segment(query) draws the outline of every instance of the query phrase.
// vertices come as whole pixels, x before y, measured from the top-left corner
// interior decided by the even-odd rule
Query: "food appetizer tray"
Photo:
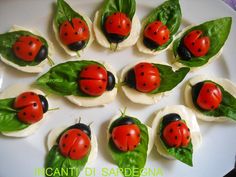
[[[168,91],[168,96],[162,98],[156,103],[151,105],[135,103],[129,100],[125,94],[122,90],[123,85],[115,78],[117,83],[115,89],[118,87],[118,92],[114,101],[104,101],[104,103],[111,102],[105,106],[85,107],[80,107],[74,104],[65,98],[49,93],[50,102],[52,111],[49,112],[47,118],[41,126],[34,134],[25,138],[18,138],[8,137],[0,134],[0,177],[13,177],[17,176],[22,177],[43,176],[43,172],[45,165],[45,159],[48,152],[48,146],[47,137],[52,129],[60,127],[67,127],[81,121],[91,127],[93,135],[92,136],[96,135],[98,148],[96,160],[83,170],[79,176],[124,176],[119,171],[111,156],[107,138],[108,128],[111,124],[111,119],[116,115],[126,114],[139,119],[138,124],[145,124],[150,127],[156,127],[152,123],[157,111],[169,105],[168,110],[172,109],[172,105],[185,105],[185,86],[189,79],[198,75],[209,75],[218,78],[225,78],[236,83],[236,62],[235,58],[236,54],[235,47],[236,25],[236,13],[221,0],[211,1],[179,0],[182,13],[182,21],[179,29],[176,34],[177,36],[181,30],[190,25],[194,26],[210,20],[226,17],[232,17],[232,25],[228,38],[218,59],[213,61],[194,71],[185,68],[181,83],[176,85],[175,89]],[[54,47],[50,48],[50,41],[49,44],[49,52],[48,56],[56,65],[72,59],[78,61],[77,54],[84,60],[90,60],[103,61],[113,67],[112,70],[116,71],[118,78],[122,72],[122,69],[128,65],[132,66],[136,63],[146,60],[150,62],[167,63],[173,67],[173,59],[172,42],[168,50],[156,55],[141,53],[136,45],[120,50],[119,46],[111,46],[114,51],[107,49],[110,46],[106,43],[104,48],[95,40],[83,53],[72,52],[71,56],[67,54],[55,36],[55,29],[53,29],[53,19],[56,9],[56,1],[52,0],[42,1],[10,0],[12,1],[0,1],[0,33],[5,33],[14,25],[19,25],[31,29],[37,29],[44,38],[50,40]],[[193,168],[176,160],[169,160],[160,155],[154,145],[147,159],[143,175],[144,176],[184,177],[189,176],[196,177],[223,176],[227,173],[234,167],[236,151],[236,126],[235,121],[217,122],[210,122],[204,121],[197,119],[202,137],[202,144],[198,150],[194,152],[193,163]],[[10,86],[14,84],[25,86],[39,78],[42,74],[30,73],[19,71],[12,67],[0,62],[0,94]],[[101,8],[103,1],[91,0],[66,0],[74,10],[87,15],[93,23],[96,11]],[[164,2],[159,0],[136,0],[136,13],[135,19],[139,18],[141,20],[151,12],[151,10]],[[43,75],[50,69],[50,65],[46,65],[43,69]],[[138,102],[149,102],[144,96],[144,100],[139,98]],[[173,109],[185,109],[177,106]],[[92,106],[98,104],[95,101]],[[6,95],[11,95],[10,91]],[[107,99],[106,95],[102,99]],[[137,98],[132,95],[132,99]],[[90,37],[93,39],[96,35]],[[11,91],[14,92],[14,87]]]

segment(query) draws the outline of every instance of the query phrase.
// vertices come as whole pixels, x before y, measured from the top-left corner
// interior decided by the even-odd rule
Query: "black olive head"
[[[41,47],[38,53],[35,58],[35,60],[40,62],[47,58],[48,54],[48,48],[44,45],[42,46]]]
[[[174,113],[170,113],[170,114],[165,115],[162,120],[163,127],[167,126],[168,124],[174,121],[178,121],[182,119],[181,118],[179,114]]]
[[[77,123],[77,124],[70,126],[69,129],[79,129],[85,133],[85,135],[86,133],[91,140],[91,130],[89,126],[85,124],[81,123]]]
[[[144,37],[143,40],[143,44],[148,48],[151,50],[156,50],[154,49],[158,48],[159,45],[154,41],[146,37]]]
[[[47,100],[45,96],[41,95],[38,95],[41,102],[43,108],[43,112],[46,113],[48,110],[49,105]]]
[[[83,49],[86,45],[86,41],[82,40],[83,41],[78,41],[68,45],[68,48],[73,51],[77,51]]]
[[[110,91],[115,87],[116,79],[115,81],[115,76],[109,71],[107,71],[107,83],[106,90]]]
[[[128,116],[126,116],[121,118],[120,118],[114,121],[114,123],[115,127],[123,125],[129,125],[134,124],[136,123],[132,120],[134,119]]]
[[[185,46],[183,42],[184,41],[181,41],[177,49],[177,52],[179,56],[182,60],[186,60],[187,61],[191,60],[192,56],[190,52]]]
[[[135,73],[134,69],[130,69],[127,74],[125,78],[125,82],[128,86],[132,88],[136,88],[136,80]]]

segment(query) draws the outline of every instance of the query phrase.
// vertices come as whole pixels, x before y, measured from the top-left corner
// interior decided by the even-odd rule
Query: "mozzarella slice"
[[[117,49],[118,50],[120,50],[134,45],[137,41],[139,37],[140,31],[141,26],[140,21],[137,15],[135,14],[133,17],[132,22],[132,26],[130,34],[125,40],[118,44]],[[106,48],[110,48],[110,44],[103,32],[100,26],[101,20],[101,11],[97,11],[95,15],[94,24],[93,22],[93,27],[96,39],[99,44]]]
[[[222,86],[224,89],[235,97],[236,97],[236,85],[232,82],[230,80],[221,78],[217,78],[213,76],[207,75],[199,75],[190,79],[187,84],[184,91],[184,96],[185,104],[193,110],[198,118],[205,121],[222,121],[229,120],[228,118],[223,116],[221,117],[208,116],[199,111],[195,106],[192,99],[192,86],[193,86],[198,83],[206,80],[210,80]]]
[[[0,99],[11,98],[16,97],[20,94],[26,91],[30,91],[34,92],[38,94],[45,95],[42,91],[39,90],[29,86],[21,84],[16,84],[14,85],[13,85],[4,90],[0,95]],[[36,132],[39,128],[45,121],[48,117],[48,113],[47,111],[44,115],[43,119],[42,119],[36,123],[32,124],[26,128],[18,131],[6,132],[1,132],[2,134],[6,136],[17,137],[24,137],[29,136]],[[50,106],[50,103],[49,104]]]
[[[152,50],[146,47],[143,42],[144,37],[143,33],[145,25],[143,21],[142,23],[142,27],[140,35],[137,43],[137,47],[139,51],[146,54],[157,55],[165,51],[171,47],[174,40],[174,36],[173,35],[173,39],[172,41],[165,49],[159,50],[158,51]]]
[[[114,87],[113,90],[109,91],[105,91],[101,96],[95,97],[85,97],[70,95],[71,96],[66,96],[67,99],[73,103],[79,106],[86,107],[101,106],[101,105],[103,106],[111,102],[115,99],[117,93],[117,89],[118,88]],[[108,64],[104,62],[99,62],[104,65],[106,69],[112,73],[115,77],[116,82],[117,84],[117,76],[116,78],[115,70]]]
[[[53,30],[55,34],[56,39],[61,47],[63,48],[68,55],[73,56],[78,56],[78,54],[80,55],[85,51],[86,51],[87,47],[88,49],[90,45],[91,45],[94,40],[94,35],[92,29],[92,22],[89,17],[88,17],[84,14],[80,12],[78,12],[83,18],[86,22],[88,26],[89,30],[90,36],[89,40],[85,48],[76,52],[69,49],[66,45],[62,43],[60,39],[59,30],[55,24],[55,22],[53,22]]]
[[[222,54],[223,48],[224,47],[222,47],[219,52],[210,58],[207,63],[201,66],[197,67],[190,67],[190,71],[192,71],[193,72],[198,70],[199,69],[208,65],[216,59]],[[185,28],[175,36],[175,39],[177,39],[181,37],[186,31],[195,26],[193,25],[189,25],[191,26],[188,26]],[[174,56],[174,54],[172,60],[174,66],[178,67],[177,68],[185,67],[187,66],[179,62],[178,61]],[[171,50],[173,50],[173,47],[174,41],[170,47]]]
[[[150,127],[146,125],[146,126],[148,130],[148,135],[149,139],[148,144],[147,156],[149,155],[151,151],[154,144],[153,137],[153,132],[151,127],[150,129]],[[112,123],[122,115],[118,114],[114,116],[113,116],[110,121],[107,129],[107,140],[109,143],[110,135],[109,130]],[[132,117],[136,117],[134,116],[129,116]]]
[[[160,101],[163,96],[167,96],[170,92],[170,91],[154,94],[143,93],[138,91],[137,90],[126,85],[122,85],[121,88],[124,93],[127,97],[128,99],[135,103],[144,104],[151,105],[149,104],[154,104]],[[158,62],[154,59],[148,59],[150,60],[145,60],[137,62],[134,64],[127,65],[121,72],[120,78],[120,82],[123,83],[125,80],[126,75],[130,69],[131,69],[136,65],[139,63],[144,62],[152,63],[156,63],[168,65],[168,64],[160,62]]]
[[[201,135],[199,126],[194,113],[188,108],[182,105],[175,105],[173,106],[168,106],[164,108],[157,112],[154,118],[152,125],[154,136],[155,145],[159,154],[169,159],[174,159],[174,157],[170,156],[167,152],[163,146],[161,142],[160,135],[160,124],[162,120],[163,116],[164,116],[171,113],[175,113],[179,114],[182,120],[186,120],[185,121],[187,125],[190,130],[191,134],[191,139],[193,147],[193,152],[195,152],[195,150],[199,148],[202,143],[202,137]]]
[[[49,132],[47,139],[47,145],[48,151],[55,145],[58,143],[56,141],[60,134],[68,127],[70,126],[61,126],[63,127],[59,127],[54,129]],[[89,165],[91,164],[96,160],[97,156],[98,149],[97,140],[95,133],[91,130],[91,148],[87,163],[86,166],[87,164]]]
[[[47,59],[43,60],[42,62],[37,65],[33,66],[25,65],[27,66],[20,66],[12,62],[5,58],[1,55],[0,54],[0,59],[6,64],[11,66],[17,69],[18,70],[29,73],[38,73],[42,72],[44,67],[47,63],[48,62]],[[19,31],[21,30],[28,31],[39,36],[41,36],[41,34],[35,30],[25,28],[20,26],[15,25],[8,31],[10,32]],[[48,40],[47,39],[48,47],[48,55],[51,59],[53,48],[53,47],[52,43]]]

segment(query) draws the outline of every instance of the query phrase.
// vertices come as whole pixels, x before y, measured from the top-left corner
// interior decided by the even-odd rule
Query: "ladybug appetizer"
[[[162,97],[166,95],[165,93],[173,89],[182,81],[189,71],[189,68],[181,68],[178,70],[174,71],[170,65],[158,63],[157,64],[156,60],[149,60],[147,61],[143,61],[133,64],[127,66],[123,69],[121,73],[120,80],[122,84],[121,86],[122,90],[127,97],[133,102],[143,104],[154,104],[158,102]]]
[[[86,16],[79,13],[75,11],[63,0],[57,0],[57,10],[54,18],[53,27],[56,37],[57,40],[61,46],[66,52],[68,54],[71,56],[80,56],[81,52],[86,48],[90,46],[93,40],[93,35],[91,31],[92,23],[90,19]],[[62,15],[61,11],[65,11],[67,12]]]
[[[113,74],[105,69],[105,68],[101,66],[96,64],[92,64],[87,66],[80,72],[78,81],[80,89],[85,93],[91,96],[99,96],[103,94],[106,90],[109,91],[113,89],[115,85],[115,78]]]
[[[138,50],[141,52],[148,54],[156,55],[164,51],[169,48],[171,43],[172,43],[174,35],[176,34],[180,26],[182,17],[180,5],[178,0],[167,0],[159,6],[152,10],[142,21],[142,28],[139,39],[137,43]]]
[[[93,24],[96,40],[97,38],[98,43],[104,47],[109,48],[113,50],[117,50],[128,47],[134,45],[137,41],[139,36],[140,26],[140,22],[138,18],[135,14],[136,8],[136,4],[135,0],[128,1],[130,2],[128,3],[118,3],[111,2],[114,0],[106,0],[103,5],[102,9],[96,12],[95,17],[94,24]],[[117,9],[121,9],[119,11],[115,10]]]
[[[108,144],[111,155],[115,163],[120,169],[131,168],[136,168],[141,169],[145,166],[146,160],[153,146],[152,131],[149,127],[142,123],[136,118],[125,115],[123,112],[122,115],[116,115],[111,121],[109,125],[107,135],[108,133]],[[135,175],[138,176],[140,175]]]
[[[19,26],[13,26],[10,32],[4,33],[5,34],[0,34],[0,48],[1,60],[5,63],[21,71],[29,73],[38,73],[43,71],[43,67],[47,61],[47,59],[51,66],[52,65],[54,64],[50,57],[50,52],[52,47],[50,42],[45,40],[44,38],[38,35],[35,35],[38,33]]]
[[[230,81],[226,79],[215,78],[209,76],[199,75],[201,76],[196,76],[190,79],[185,89],[185,101],[186,105],[192,108],[196,113],[198,118],[208,121],[225,120],[229,119],[236,120],[234,103],[236,103],[236,95],[235,88],[236,88],[235,84]]]
[[[195,151],[201,144],[202,139],[199,126],[197,122],[196,117],[190,109],[184,106],[180,105],[173,106],[168,106],[157,112],[153,121],[152,126],[154,132],[155,144],[158,152],[163,156],[170,159],[176,159],[190,166],[194,165],[193,164],[192,159],[192,155]]]
[[[20,84],[16,84],[11,86],[1,93],[0,98],[0,112],[2,112],[1,116],[0,125],[0,132],[5,135],[8,136],[21,137],[25,137],[30,135],[34,133],[40,126],[47,115],[49,105],[48,101],[44,95],[44,93],[38,90],[32,88],[28,86],[23,86]]]
[[[184,30],[177,35],[173,44],[173,52],[175,57],[175,61],[172,61],[178,66],[187,66],[193,69],[199,68],[208,63],[213,59],[218,57],[221,53],[224,45],[228,37],[231,28],[232,18],[230,17],[221,18],[205,22],[197,26],[186,27]]]
[[[49,133],[47,143],[49,152],[47,156],[52,158],[46,158],[46,168],[52,168],[52,171],[63,168],[59,164],[55,165],[52,165],[60,159],[64,164],[68,168],[73,168],[78,169],[75,175],[79,176],[79,174],[88,163],[95,161],[97,154],[97,141],[96,137],[94,133],[91,129],[90,126],[79,122],[75,124],[68,127],[62,126],[64,127],[55,128]]]
[[[95,61],[89,60],[82,60],[78,61],[71,61],[60,64],[52,68],[46,73],[36,80],[36,84],[46,90],[46,91],[54,93],[58,95],[64,96],[70,101],[75,104],[79,106],[89,107],[103,105],[109,103],[115,99],[117,92],[117,88],[115,87],[117,80],[115,75],[115,71],[109,65],[105,63],[99,63]]]
[[[192,58],[196,57],[200,57],[204,56],[208,53],[210,46],[210,38],[207,36],[203,36],[203,31],[199,30],[193,30],[186,35],[183,40],[179,46],[178,50],[178,54],[181,58],[185,60],[189,60]]]

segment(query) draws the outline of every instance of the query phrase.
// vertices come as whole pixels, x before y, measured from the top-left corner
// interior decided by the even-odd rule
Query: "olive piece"
[[[38,53],[35,58],[35,60],[40,62],[47,58],[48,54],[48,48],[44,45],[42,46],[41,47]]]
[[[194,103],[196,103],[199,93],[204,83],[205,82],[200,82],[198,83],[193,86],[192,85],[191,95]]]
[[[128,125],[135,124],[135,121],[134,123],[133,118],[126,116],[121,118],[120,118],[114,121],[113,123],[115,126],[116,127],[123,125]]]
[[[134,69],[130,69],[132,70],[129,70],[125,78],[125,84],[126,82],[128,86],[132,88],[136,88],[136,84],[135,73]]]
[[[178,121],[182,119],[181,118],[179,114],[174,113],[170,113],[170,114],[165,115],[162,120],[163,127],[167,126],[168,124],[174,121]]]
[[[106,90],[110,91],[111,90],[115,87],[115,78],[113,74],[111,72],[107,71],[107,83]]]
[[[159,45],[154,41],[146,37],[144,37],[143,40],[144,45],[151,50],[155,50]]]
[[[181,59],[184,60],[188,61],[191,60],[192,56],[191,54],[188,50],[183,43],[182,41],[178,47],[177,52]]]
[[[91,130],[89,126],[85,124],[81,123],[77,123],[77,124],[71,126],[67,129],[79,129],[85,133],[85,135],[86,133],[91,140]]]
[[[86,43],[83,39],[82,41],[78,41],[68,45],[68,48],[73,51],[77,51],[83,49],[85,46]]]
[[[49,105],[47,100],[45,96],[41,95],[38,95],[42,105],[43,109],[43,113],[44,113],[48,111],[48,107]]]
[[[118,43],[122,42],[125,38],[125,36],[123,36],[115,34],[110,33],[106,33],[106,36],[109,42],[112,43]]]

